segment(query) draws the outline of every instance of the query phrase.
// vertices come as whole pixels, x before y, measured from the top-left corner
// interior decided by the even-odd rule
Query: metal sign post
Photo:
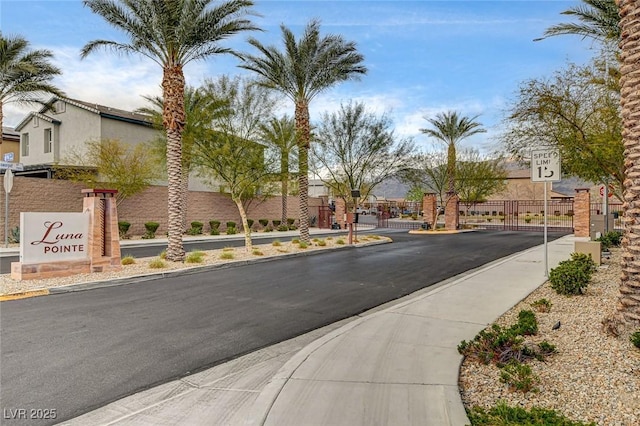
[[[4,231],[5,241],[5,248],[9,247],[8,246],[8,233],[9,211],[9,195],[13,186],[13,174],[11,169],[7,169],[4,175],[3,183],[5,192],[5,227]]]
[[[531,178],[532,182],[542,182],[544,186],[544,265],[545,277],[549,277],[548,264],[548,237],[547,233],[548,227],[548,207],[547,182],[561,181],[561,159],[558,151],[554,148],[542,149],[532,150],[531,155]]]

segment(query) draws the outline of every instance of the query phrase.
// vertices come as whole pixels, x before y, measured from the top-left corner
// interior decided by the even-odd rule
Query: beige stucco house
[[[20,139],[19,134],[12,128],[2,126],[2,136],[0,140],[0,160],[2,161],[18,163],[20,160]]]
[[[81,148],[84,143],[91,140],[116,139],[132,144],[149,141],[157,137],[158,133],[145,115],[69,98],[53,97],[36,112],[29,113],[15,128],[20,137],[20,160],[26,169],[19,174],[37,177],[51,177],[51,166],[63,161],[67,152]]]

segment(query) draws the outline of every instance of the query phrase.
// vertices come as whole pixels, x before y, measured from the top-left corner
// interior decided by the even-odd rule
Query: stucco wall
[[[67,212],[82,211],[82,198],[81,189],[85,186],[67,181],[43,179],[15,176],[13,188],[10,195],[9,229],[19,226],[19,212]],[[144,234],[144,222],[155,221],[161,223],[156,235],[165,235],[167,228],[167,186],[153,186],[131,198],[124,201],[118,207],[119,220],[131,222],[130,233],[136,235]],[[235,221],[239,224],[240,218],[235,204],[224,194],[211,192],[189,191],[187,222],[195,221],[205,222],[205,231],[209,230],[208,220],[220,220],[222,230],[226,221]],[[274,197],[260,204],[249,206],[248,217],[255,220],[257,226],[258,219],[280,219],[281,201],[279,197]],[[299,215],[299,206],[297,197],[288,197],[288,216],[297,219]],[[2,214],[0,214],[0,242],[4,244],[4,202],[2,203]],[[317,214],[316,200],[310,199],[310,215]],[[5,198],[4,189],[0,184],[0,198],[3,202]]]

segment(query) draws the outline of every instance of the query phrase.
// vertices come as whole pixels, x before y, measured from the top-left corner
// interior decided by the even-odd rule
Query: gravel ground
[[[493,365],[484,365],[465,359],[461,367],[459,384],[463,401],[467,408],[478,406],[489,408],[501,400],[512,406],[530,407],[535,406],[556,410],[571,419],[607,426],[640,426],[640,351],[629,342],[630,333],[636,330],[627,330],[617,338],[607,335],[602,328],[602,320],[615,310],[620,276],[620,249],[614,249],[610,258],[604,260],[602,265],[594,275],[585,295],[569,297],[559,295],[546,283],[496,321],[500,325],[509,326],[517,322],[517,314],[524,309],[534,310],[539,326],[539,333],[528,340],[537,343],[545,339],[556,346],[558,353],[551,356],[544,362],[535,361],[531,362],[533,373],[539,377],[538,392],[523,393],[509,390],[506,384],[500,382],[499,369]],[[549,313],[536,312],[530,303],[544,298],[553,303]],[[559,320],[562,326],[556,330],[551,329]]]
[[[246,248],[241,247],[204,251],[203,262],[197,263],[165,262],[165,266],[161,268],[152,268],[148,265],[158,257],[135,259],[135,263],[130,265],[123,265],[122,270],[87,274],[79,274],[67,277],[37,280],[26,280],[20,281],[11,279],[10,274],[0,274],[0,296],[39,290],[82,283],[149,274],[159,273],[165,271],[183,269],[207,265],[223,264],[261,258],[280,256],[296,253],[330,249],[344,246],[344,244],[338,244],[339,239],[346,243],[346,237],[337,237],[317,238],[312,238],[311,245],[303,249],[289,241],[281,243],[281,247],[270,244],[254,244],[252,252],[247,252]],[[390,238],[364,234],[358,236],[357,246],[381,242],[390,240]],[[221,259],[223,252],[234,255],[232,259]]]

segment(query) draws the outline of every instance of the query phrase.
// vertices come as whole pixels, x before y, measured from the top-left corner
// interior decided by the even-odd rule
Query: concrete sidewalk
[[[65,423],[71,425],[293,425],[297,426],[316,425],[466,425],[468,421],[458,390],[458,373],[462,358],[456,350],[461,340],[468,340],[546,281],[544,267],[544,246],[539,246],[491,263],[361,315],[253,353],[208,370],[125,398]],[[549,268],[555,267],[559,261],[567,259],[574,250],[575,237],[569,236],[548,243]]]

